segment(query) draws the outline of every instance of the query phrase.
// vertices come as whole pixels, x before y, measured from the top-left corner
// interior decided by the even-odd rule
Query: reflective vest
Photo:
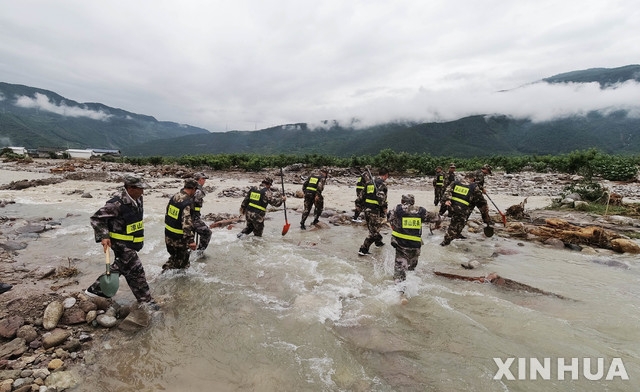
[[[420,248],[422,244],[421,236],[422,232],[422,222],[421,213],[423,209],[422,207],[414,212],[406,212],[402,209],[402,205],[398,205],[395,210],[396,222],[401,222],[400,227],[394,227],[392,233],[399,245],[406,248]]]
[[[470,206],[471,196],[473,193],[477,184],[473,183],[469,185],[465,185],[457,181],[453,183],[453,188],[451,200],[452,202],[456,202],[465,206]]]
[[[266,187],[259,190],[258,188],[252,187],[249,192],[249,198],[248,209],[259,212],[265,212],[268,205],[268,201],[265,194],[268,189]]]
[[[123,203],[120,196],[116,196],[106,203],[111,203],[120,202],[119,216],[124,221],[124,225],[117,230],[110,225],[109,237],[113,240],[124,242],[126,247],[139,251],[143,247],[144,237],[143,210],[142,199],[137,200],[139,207],[137,207],[133,204]]]
[[[304,192],[316,192],[318,191],[317,187],[319,183],[322,178],[318,176],[312,176],[307,179],[307,180],[303,189]]]
[[[165,235],[174,239],[181,239],[184,233],[182,224],[184,209],[193,203],[193,199],[190,197],[178,203],[174,200],[175,196],[170,199],[170,200],[167,206],[165,217]]]
[[[436,186],[444,186],[444,178],[445,178],[444,174],[441,173],[436,175]]]
[[[199,197],[194,197],[194,201],[193,205],[192,216],[196,217],[196,218],[201,216],[201,211],[203,204],[203,198],[205,194],[204,190],[199,186],[194,195]]]
[[[386,200],[379,200],[377,194],[376,190],[383,185],[383,180],[379,178],[376,178],[374,183],[367,184],[365,188],[365,207],[370,208],[375,211],[380,211],[381,206]]]
[[[356,185],[356,192],[359,192],[360,190],[364,190],[366,183],[366,182],[363,175],[359,176]]]

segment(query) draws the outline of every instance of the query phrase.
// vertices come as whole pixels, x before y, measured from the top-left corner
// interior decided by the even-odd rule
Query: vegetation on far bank
[[[302,164],[312,167],[330,166],[343,168],[371,166],[376,167],[385,167],[395,173],[414,173],[420,175],[432,175],[438,165],[446,171],[450,163],[455,163],[458,171],[477,170],[485,164],[491,165],[494,170],[502,170],[508,173],[527,171],[542,173],[551,172],[577,174],[589,179],[597,177],[613,181],[632,181],[636,179],[640,162],[640,155],[611,155],[592,149],[575,151],[567,154],[551,155],[529,155],[459,158],[452,156],[435,156],[423,153],[397,153],[390,149],[385,149],[374,155],[353,156],[348,158],[316,154],[294,155],[225,154],[187,155],[176,157],[157,156],[141,157],[122,157],[104,156],[100,158],[104,161],[126,163],[136,165],[164,165],[177,164],[189,167],[208,167],[214,170],[240,169],[248,171],[259,171],[266,168],[283,167],[295,164]],[[6,147],[0,154],[3,159],[30,159],[13,153]]]

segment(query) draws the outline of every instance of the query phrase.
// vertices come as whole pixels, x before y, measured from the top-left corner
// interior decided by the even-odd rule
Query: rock
[[[640,253],[640,246],[635,242],[631,240],[622,238],[611,239],[611,244],[614,251],[622,253],[629,253],[636,254]]]
[[[26,343],[30,343],[38,338],[38,333],[35,327],[32,325],[27,324],[20,327],[17,332],[16,336],[24,339]]]
[[[96,318],[97,323],[101,326],[106,328],[110,328],[114,327],[117,323],[117,319],[115,317],[104,314],[100,315],[99,314]]]
[[[64,362],[60,359],[59,358],[55,358],[48,363],[47,368],[48,370],[53,371],[57,369],[58,369],[64,365]]]
[[[88,300],[80,300],[78,303],[78,307],[84,311],[86,313],[97,310],[98,309],[97,305],[93,302]]]
[[[555,248],[559,249],[563,249],[565,246],[564,242],[557,238],[552,238],[549,238],[543,242],[545,245],[549,245]]]
[[[96,318],[97,316],[97,311],[93,310],[92,310],[86,313],[85,323],[91,324]]]
[[[42,346],[46,349],[57,346],[63,343],[71,334],[69,331],[61,329],[55,329],[48,334],[43,336],[42,341]]]
[[[575,201],[574,199],[568,198],[563,198],[560,203],[564,206],[568,206],[572,207],[574,205]]]
[[[36,277],[36,279],[40,280],[51,277],[51,276],[55,275],[56,271],[56,267],[48,265],[46,266],[41,266],[32,271],[31,274]]]
[[[120,323],[119,328],[126,331],[136,331],[145,328],[149,325],[150,320],[149,315],[146,311],[141,309],[137,309],[130,312],[128,316]]]
[[[19,356],[26,352],[28,348],[24,339],[20,338],[16,338],[5,344],[0,347],[0,358],[10,358]]]
[[[18,329],[24,325],[24,319],[19,316],[13,316],[0,320],[0,336],[7,339],[13,339],[16,335]]]
[[[75,305],[77,301],[74,297],[67,297],[63,302],[63,307],[66,309],[68,309]]]
[[[82,198],[93,198],[93,197],[90,193],[86,192],[82,194],[81,197]]]
[[[62,391],[67,389],[71,389],[77,386],[79,382],[80,378],[75,372],[71,371],[58,371],[52,373],[47,377],[45,381],[45,385],[50,388],[54,388],[58,391]]]
[[[43,327],[48,330],[50,330],[56,327],[58,323],[64,312],[63,304],[57,301],[54,301],[49,304],[45,310],[43,317]]]
[[[583,211],[587,211],[589,207],[589,203],[584,201],[575,201],[574,203],[574,207],[576,210]]]
[[[11,392],[12,388],[12,385],[14,381],[15,380],[10,378],[2,381],[0,381],[0,392]]]
[[[100,310],[106,311],[110,306],[110,300],[106,298],[100,297],[94,297],[90,299],[97,307]]]
[[[78,307],[72,307],[65,310],[59,322],[59,323],[67,325],[71,325],[78,324],[86,322],[86,314],[83,310]]]
[[[34,369],[33,375],[36,379],[39,378],[43,380],[45,379],[51,374],[49,370],[45,368],[42,368],[38,369]]]
[[[19,234],[30,233],[40,233],[44,232],[46,228],[44,224],[28,224],[28,225],[20,227],[15,230],[15,232]]]
[[[8,241],[0,241],[0,248],[4,249],[8,251],[13,251],[22,250],[26,248],[27,247],[27,243],[26,242],[22,242],[10,240],[6,240]]]

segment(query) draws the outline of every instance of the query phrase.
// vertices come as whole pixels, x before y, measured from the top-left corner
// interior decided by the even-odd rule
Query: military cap
[[[207,179],[209,178],[206,174],[202,172],[197,172],[199,173],[195,173],[193,177],[197,180],[202,179]]]
[[[196,189],[198,186],[198,184],[196,180],[192,179],[186,179],[184,183],[184,188]]]
[[[489,174],[492,174],[492,167],[488,164],[484,164],[486,165],[483,165],[482,169],[487,170]]]
[[[265,177],[262,182],[262,184],[272,185],[273,183],[273,179],[269,177]]]
[[[402,204],[407,204],[414,205],[415,201],[415,198],[413,194],[409,194],[405,195],[402,195],[402,196],[401,200]]]
[[[143,179],[134,175],[125,175],[124,178],[124,185],[126,186],[140,188],[145,189],[143,188],[148,188],[148,184],[147,183],[143,181]]]
[[[449,166],[449,168],[456,168],[455,164],[453,163],[452,162]]]

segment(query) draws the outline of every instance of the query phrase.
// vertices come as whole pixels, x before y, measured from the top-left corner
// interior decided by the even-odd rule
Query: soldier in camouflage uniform
[[[429,222],[434,222],[439,223],[440,219],[439,215],[433,212],[428,212],[425,208],[414,205],[415,201],[414,194],[402,195],[401,203],[388,213],[388,220],[392,228],[392,233],[391,244],[395,249],[394,281],[399,284],[406,279],[406,270],[412,271],[416,268],[421,251],[422,241],[421,237],[422,233],[422,223]]]
[[[441,166],[437,166],[435,176],[432,182],[434,189],[434,206],[438,205],[443,196],[445,188],[445,176]]]
[[[105,205],[90,217],[90,223],[94,231],[96,242],[101,244],[105,253],[111,248],[114,252],[115,258],[111,268],[111,272],[117,272],[125,277],[127,283],[138,302],[148,304],[157,311],[158,306],[152,298],[143,267],[137,252],[142,249],[144,242],[143,207],[143,190],[149,186],[142,179],[128,174],[124,179],[124,188],[123,192],[107,201]],[[100,277],[85,291],[88,295],[106,297],[100,289]]]
[[[490,165],[486,164],[483,167],[475,172],[475,177],[474,181],[483,193],[486,193],[485,186],[485,176],[487,175],[491,175],[492,173],[492,168]]]
[[[255,236],[262,236],[264,228],[264,221],[266,213],[266,209],[269,204],[275,207],[279,207],[286,200],[286,196],[270,190],[274,180],[268,177],[261,181],[260,188],[254,186],[250,188],[241,205],[240,212],[245,215],[247,223],[245,228],[238,234],[238,239],[253,232]]]
[[[194,208],[192,212],[193,224],[195,231],[199,238],[196,252],[202,254],[209,244],[212,234],[211,230],[206,223],[202,220],[201,211],[203,204],[203,199],[206,194],[203,188],[204,185],[208,176],[201,172],[194,175],[195,180],[197,181],[198,185],[194,195]]]
[[[190,254],[189,250],[194,250],[198,247],[195,241],[195,229],[193,225],[192,211],[194,208],[194,197],[198,184],[196,180],[192,179],[186,179],[183,188],[171,198],[167,206],[165,217],[165,245],[170,256],[168,260],[162,267],[163,272],[169,269],[187,269],[190,265],[189,258]]]
[[[305,222],[310,213],[312,205],[314,208],[314,218],[312,225],[317,224],[324,207],[324,200],[322,194],[328,175],[328,169],[322,168],[320,176],[314,175],[307,178],[302,187],[304,194],[304,207],[301,219],[300,226],[301,230],[306,230]]]
[[[487,203],[480,189],[474,181],[475,174],[471,172],[466,175],[465,180],[456,180],[445,190],[444,201],[446,206],[450,207],[451,215],[451,222],[445,235],[444,239],[440,245],[445,246],[451,243],[454,238],[462,238],[461,233],[465,225],[472,210],[476,207],[480,210],[483,221],[489,226],[493,226],[493,222],[489,216]]]
[[[449,169],[445,176],[444,180],[443,189],[446,190],[449,186],[449,185],[455,181],[456,181],[456,177],[455,170],[456,172],[456,167],[454,163],[450,163]],[[441,206],[439,211],[439,215],[444,215],[445,211],[446,213],[448,209],[447,207],[444,203],[445,200],[443,196],[440,200],[440,202]]]
[[[364,212],[369,234],[365,239],[358,252],[359,255],[363,256],[369,254],[369,248],[374,242],[377,247],[383,246],[382,237],[380,230],[386,217],[388,205],[387,200],[388,189],[385,183],[389,176],[389,171],[385,168],[379,169],[379,175],[371,184],[367,184],[363,197],[364,199],[363,203],[365,207]]]
[[[363,195],[365,190],[366,184],[370,183],[371,179],[369,175],[368,170],[364,170],[358,178],[356,184],[356,195],[354,215],[352,221],[360,223],[359,217],[364,208],[363,202],[364,200]]]

